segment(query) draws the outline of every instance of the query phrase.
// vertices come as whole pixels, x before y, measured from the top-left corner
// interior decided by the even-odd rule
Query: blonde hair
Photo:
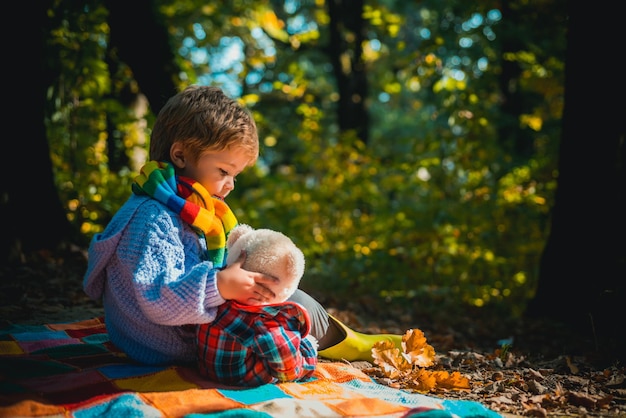
[[[170,155],[171,146],[177,142],[181,142],[197,158],[206,151],[217,152],[234,147],[240,148],[251,157],[248,165],[253,165],[259,157],[259,142],[256,124],[250,112],[233,99],[226,96],[220,88],[211,86],[192,85],[170,98],[158,114],[151,134],[150,145],[150,160],[171,162]]]

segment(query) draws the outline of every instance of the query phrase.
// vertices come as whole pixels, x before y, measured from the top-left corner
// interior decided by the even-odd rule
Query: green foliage
[[[280,230],[293,238],[306,254],[307,264],[303,288],[340,296],[373,295],[390,300],[414,300],[427,304],[476,308],[493,307],[513,316],[519,314],[535,290],[539,258],[546,238],[555,185],[557,139],[562,101],[562,29],[555,24],[552,44],[549,37],[538,44],[525,33],[516,35],[527,48],[510,55],[502,55],[495,37],[507,35],[499,26],[498,14],[461,2],[370,2],[363,12],[369,24],[368,43],[364,48],[369,82],[370,141],[365,145],[352,133],[337,131],[336,90],[324,51],[329,18],[320,2],[305,2],[295,9],[274,9],[271,1],[240,1],[216,8],[201,2],[180,0],[161,4],[162,13],[171,26],[172,41],[187,82],[222,83],[209,61],[191,59],[199,48],[218,54],[222,37],[242,39],[246,59],[222,72],[239,83],[242,101],[253,110],[260,130],[262,150],[260,164],[241,175],[229,202],[241,222]],[[107,37],[106,14],[98,5],[93,8],[99,12],[83,16],[80,31],[62,20],[52,37],[62,59],[62,78],[52,94],[56,108],[48,123],[52,157],[60,194],[70,217],[88,239],[102,229],[130,192],[130,184],[146,152],[148,131],[154,116],[109,98],[124,77],[131,77],[123,64],[114,76],[107,75],[102,42]],[[514,132],[529,136],[531,153],[522,155],[510,146],[514,138],[504,136],[499,88],[502,61],[516,61],[521,67],[518,85],[527,106],[514,124]],[[112,143],[121,148],[130,161],[124,168],[112,170],[110,158]],[[80,36],[95,41],[78,57],[72,53]],[[297,30],[287,30],[286,23],[299,17],[308,22]],[[267,42],[271,42],[276,53],[268,52]]]
[[[546,198],[527,185],[528,178],[515,178],[523,173],[513,173],[498,183],[484,181],[484,173],[475,173],[476,182],[455,190],[454,195],[439,188],[439,184],[453,184],[460,181],[457,173],[448,173],[427,161],[380,163],[374,151],[364,146],[354,149],[357,140],[352,139],[317,153],[309,152],[308,171],[301,173],[286,168],[263,179],[263,187],[244,191],[239,206],[244,208],[245,221],[257,226],[265,225],[285,231],[304,249],[308,261],[304,288],[337,294],[362,294],[423,299],[437,297],[479,307],[491,304],[506,304],[517,315],[532,294],[538,261],[546,235]],[[433,173],[426,181],[426,171]]]

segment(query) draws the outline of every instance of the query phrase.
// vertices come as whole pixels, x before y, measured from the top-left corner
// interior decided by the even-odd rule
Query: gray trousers
[[[311,335],[317,339],[319,345],[318,349],[322,350],[336,344],[345,338],[345,334],[338,324],[331,320],[324,307],[312,297],[298,288],[295,293],[288,300],[298,303],[306,309],[309,315],[311,322]]]

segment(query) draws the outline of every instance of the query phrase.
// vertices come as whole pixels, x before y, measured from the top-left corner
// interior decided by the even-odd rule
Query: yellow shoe
[[[351,329],[335,318],[331,314],[328,319],[336,323],[337,327],[346,337],[338,343],[334,345],[319,351],[319,356],[329,359],[336,360],[344,360],[351,361],[362,360],[372,362],[373,360],[371,350],[374,344],[379,341],[391,341],[402,351],[401,343],[402,341],[402,336],[393,334],[364,334]]]

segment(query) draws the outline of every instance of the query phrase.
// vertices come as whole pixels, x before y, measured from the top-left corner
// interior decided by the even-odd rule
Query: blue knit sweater
[[[196,354],[195,327],[183,325],[210,322],[214,320],[219,305],[225,302],[216,288],[216,270],[211,262],[204,260],[207,245],[178,215],[157,201],[148,197],[132,195],[116,214],[103,232],[94,236],[88,251],[88,268],[84,277],[83,287],[88,296],[95,300],[102,300],[105,313],[105,321],[111,342],[121,349],[132,359],[147,364],[194,362]]]

